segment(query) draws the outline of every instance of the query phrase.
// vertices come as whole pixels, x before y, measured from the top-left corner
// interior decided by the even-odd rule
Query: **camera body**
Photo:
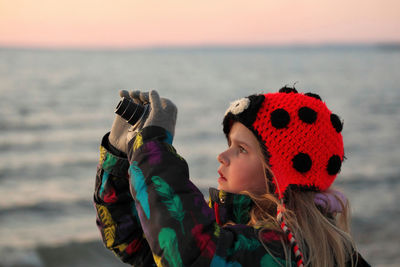
[[[118,104],[115,110],[115,113],[120,116],[128,122],[129,124],[134,125],[140,120],[147,111],[149,105],[142,105],[134,103],[133,101],[125,97],[123,97]]]

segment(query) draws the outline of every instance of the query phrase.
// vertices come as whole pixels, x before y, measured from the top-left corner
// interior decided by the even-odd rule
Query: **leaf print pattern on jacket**
[[[183,221],[185,215],[185,211],[183,210],[183,206],[179,197],[175,194],[174,193],[171,187],[161,178],[157,176],[153,176],[152,179],[153,182],[156,190],[162,198],[163,199],[162,201],[166,206],[172,217],[178,221],[179,221],[183,235],[185,233],[182,221]]]
[[[142,173],[142,172],[138,166],[137,167],[137,162],[132,162],[129,168],[129,172],[131,176],[131,185],[132,183],[136,193],[136,200],[140,203],[143,210],[146,215],[147,219],[149,219],[150,215],[150,209],[148,199],[147,187],[146,185],[145,178]]]
[[[178,267],[179,267],[183,266],[180,254],[179,253],[177,236],[174,230],[170,228],[162,228],[159,234],[158,238],[160,247],[163,251],[164,256],[166,260],[169,264],[169,266]]]
[[[216,254],[212,261],[210,265],[210,267],[241,267],[242,265],[240,263],[236,262],[228,262],[224,259],[221,257],[217,255]]]
[[[216,247],[211,237],[211,235],[203,232],[203,226],[202,224],[198,224],[193,228],[191,232],[193,236],[195,239],[197,246],[205,257],[212,258],[215,252],[216,248]],[[216,228],[219,229],[219,227]]]

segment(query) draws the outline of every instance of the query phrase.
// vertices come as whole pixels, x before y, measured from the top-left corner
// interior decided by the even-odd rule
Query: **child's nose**
[[[226,154],[226,151],[221,153],[217,156],[217,160],[222,164],[225,165],[229,165],[229,160]]]

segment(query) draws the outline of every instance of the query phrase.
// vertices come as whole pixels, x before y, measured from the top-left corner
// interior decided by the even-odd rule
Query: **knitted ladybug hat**
[[[299,190],[325,191],[333,182],[340,170],[344,155],[343,141],[341,131],[343,126],[338,116],[330,111],[318,95],[310,93],[298,93],[296,89],[284,87],[277,93],[270,93],[250,96],[233,102],[226,112],[223,122],[223,131],[227,137],[234,122],[240,122],[254,133],[264,147],[264,156],[275,178],[269,181],[281,200],[289,189]]]

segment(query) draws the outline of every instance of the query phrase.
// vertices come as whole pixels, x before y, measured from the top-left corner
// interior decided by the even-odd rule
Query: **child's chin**
[[[216,188],[219,190],[225,191],[226,192],[230,192],[229,186],[228,186],[225,184],[218,184],[220,185]]]
[[[221,190],[226,191],[227,189],[227,187],[219,183],[218,187],[216,188],[219,190]]]

